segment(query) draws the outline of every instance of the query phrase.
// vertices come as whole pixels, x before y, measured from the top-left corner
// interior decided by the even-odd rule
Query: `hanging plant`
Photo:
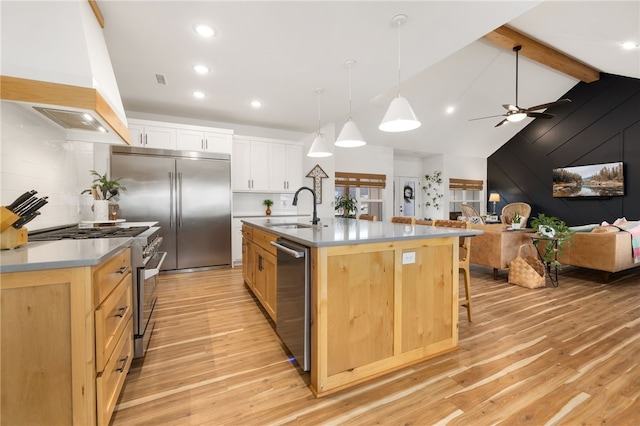
[[[442,188],[442,176],[440,171],[436,171],[432,174],[426,174],[425,177],[426,182],[423,188],[426,197],[425,201],[425,205],[433,207],[437,210],[439,210],[441,206],[441,202],[443,197]]]

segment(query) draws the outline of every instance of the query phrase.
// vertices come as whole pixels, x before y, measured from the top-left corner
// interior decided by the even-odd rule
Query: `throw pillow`
[[[606,226],[599,226],[595,228],[590,232],[595,233],[611,233],[618,232],[621,230],[620,229],[614,226],[608,225],[604,225]]]

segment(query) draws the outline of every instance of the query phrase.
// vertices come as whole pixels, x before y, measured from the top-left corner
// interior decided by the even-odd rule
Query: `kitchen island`
[[[259,280],[258,299],[265,305],[266,299],[270,301],[269,315],[277,322],[278,308],[273,302],[277,277],[277,269],[263,266],[275,262],[269,259],[275,252],[268,253],[267,246],[278,238],[283,238],[310,248],[311,390],[319,397],[458,348],[458,242],[460,236],[477,235],[482,231],[408,225],[335,218],[324,220],[312,227],[307,220],[269,219],[244,219],[244,239],[243,264],[245,281],[252,291]],[[257,261],[251,254],[252,244],[266,257]],[[255,275],[273,269],[272,275],[260,280]]]

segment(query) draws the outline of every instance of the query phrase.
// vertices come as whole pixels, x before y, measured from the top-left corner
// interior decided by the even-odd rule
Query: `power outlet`
[[[415,252],[407,252],[402,254],[402,264],[414,264],[416,260],[415,256]]]

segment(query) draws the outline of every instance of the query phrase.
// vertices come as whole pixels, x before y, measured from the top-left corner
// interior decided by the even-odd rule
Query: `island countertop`
[[[82,239],[76,240],[68,239],[56,241],[41,241],[29,242],[24,246],[14,249],[0,251],[0,272],[4,273],[11,272],[20,272],[49,269],[54,269],[71,267],[92,266],[98,265],[110,257],[120,249],[129,245],[131,238],[112,238]]]
[[[472,236],[482,234],[481,230],[436,227],[425,225],[410,225],[379,221],[371,221],[341,218],[322,218],[318,225],[311,225],[309,218],[245,218],[242,222],[255,227],[306,246],[313,247],[335,246],[357,244],[373,243],[402,240],[411,240],[457,236]]]

